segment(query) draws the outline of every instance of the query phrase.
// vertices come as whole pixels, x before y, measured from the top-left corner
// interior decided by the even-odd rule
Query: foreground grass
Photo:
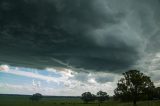
[[[100,105],[96,102],[92,103],[84,104],[83,103],[80,99],[81,98],[49,98],[45,97],[41,100],[38,102],[34,102],[30,101],[28,96],[0,96],[0,106],[132,106],[132,103],[125,103],[112,101],[108,101],[104,103],[101,103]],[[137,106],[160,106],[160,101],[141,101],[143,102],[139,102],[138,101]]]

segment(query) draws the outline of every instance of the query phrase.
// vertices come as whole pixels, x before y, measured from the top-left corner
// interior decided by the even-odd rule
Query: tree
[[[136,103],[138,99],[139,95],[144,93],[146,89],[149,89],[154,87],[153,82],[151,82],[150,77],[147,76],[140,72],[141,71],[135,70],[130,70],[130,71],[123,73],[124,78],[122,78],[118,81],[117,86],[117,87],[114,92],[116,97],[121,99],[122,100],[130,100],[130,99],[132,100],[134,105],[136,105]]]
[[[148,87],[144,89],[144,93],[145,94],[141,95],[146,97],[145,100],[153,100],[155,98],[155,94],[159,93],[154,91],[156,91],[156,89],[153,85],[153,87]]]
[[[97,93],[97,98],[100,103],[101,103],[106,100],[110,98],[109,97],[106,92],[100,91],[98,92]]]
[[[38,93],[33,94],[30,98],[30,100],[34,101],[38,101],[42,98],[42,94]]]
[[[154,91],[153,99],[160,99],[160,87],[156,87],[158,88],[154,88],[153,93]]]
[[[90,93],[91,92],[86,92],[82,94],[81,98],[84,102],[85,103],[92,102],[90,101],[95,101],[96,96],[95,95]]]

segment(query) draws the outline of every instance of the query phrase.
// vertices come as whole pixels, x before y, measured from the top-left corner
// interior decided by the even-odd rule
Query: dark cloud
[[[114,77],[112,76],[104,76],[102,75],[98,77],[95,79],[98,83],[100,83],[113,82],[114,81]]]
[[[88,75],[90,74],[84,73],[79,73],[75,74],[73,78],[70,78],[76,80],[87,83],[87,81],[88,81],[90,76]]]
[[[102,1],[94,0],[45,0],[18,0],[14,1],[10,0],[1,0],[0,3],[0,50],[0,64],[8,64],[16,66],[22,66],[35,68],[56,67],[70,67],[76,69],[90,70],[97,71],[105,71],[120,72],[129,68],[136,64],[144,55],[144,51],[153,51],[152,49],[159,44],[158,38],[159,32],[158,26],[160,26],[159,22],[160,12],[158,11],[159,7],[159,0],[153,0],[155,1],[150,0],[144,1],[146,0],[137,1],[139,0],[125,0],[122,2],[115,0],[100,0]],[[151,42],[154,40],[154,43]]]

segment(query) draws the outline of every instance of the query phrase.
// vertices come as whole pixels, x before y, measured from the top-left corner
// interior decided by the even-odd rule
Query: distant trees
[[[154,86],[153,81],[152,83],[150,77],[147,76],[140,72],[141,71],[135,70],[130,70],[127,72],[123,73],[123,75],[124,77],[119,80],[117,84],[117,88],[114,91],[116,100],[117,99],[119,99],[124,101],[127,100],[132,100],[134,105],[136,105],[136,103],[138,99],[138,97],[144,94],[150,95],[148,91],[154,88]]]
[[[97,93],[97,100],[101,103],[106,100],[109,99],[109,96],[106,92],[100,91],[98,92]]]
[[[101,103],[106,100],[109,99],[109,96],[106,92],[100,91],[96,93],[98,94],[96,95],[95,95],[89,92],[84,92],[81,97],[81,98],[84,102],[85,103],[92,102],[96,100],[97,100]]]
[[[156,87],[158,88],[155,88],[153,92],[154,92],[153,100],[154,99],[160,99],[160,87]]]
[[[96,98],[94,94],[92,94],[89,92],[84,92],[81,97],[81,99],[85,102],[83,103],[87,103],[95,100],[95,98]]]
[[[42,98],[42,94],[38,93],[33,94],[30,98],[30,100],[34,101],[38,101]]]

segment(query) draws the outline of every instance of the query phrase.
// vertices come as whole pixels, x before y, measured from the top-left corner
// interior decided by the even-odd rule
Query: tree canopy
[[[124,101],[130,99],[128,100],[132,100],[134,105],[136,105],[136,101],[137,101],[139,96],[142,94],[147,93],[144,91],[154,88],[154,85],[150,78],[139,71],[137,70],[130,70],[127,72],[123,73],[123,75],[124,77],[119,80],[117,84],[117,87],[114,92],[115,93],[115,97]]]
[[[97,98],[100,103],[110,98],[109,97],[109,96],[106,92],[100,91],[98,92],[97,93]]]
[[[34,101],[38,101],[42,98],[42,94],[38,93],[33,94],[30,98],[30,100]]]
[[[90,93],[91,92],[84,92],[82,95],[81,99],[85,102],[83,103],[87,103],[95,100],[96,96],[95,95]]]

